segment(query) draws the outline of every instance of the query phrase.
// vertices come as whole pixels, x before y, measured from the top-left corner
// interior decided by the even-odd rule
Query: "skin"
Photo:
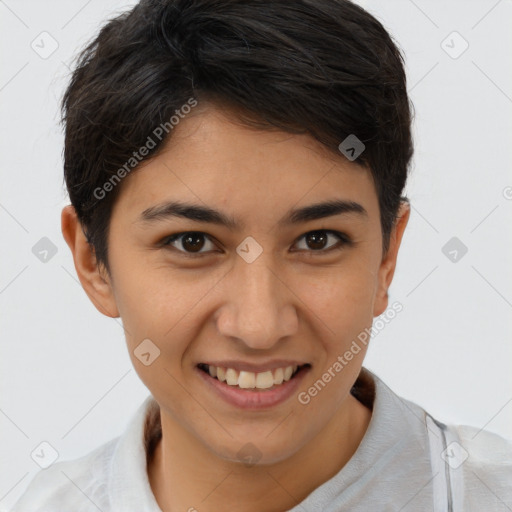
[[[98,265],[79,224],[72,205],[62,211],[62,232],[71,250],[80,283],[98,310],[109,317],[122,317],[129,352],[136,371],[160,405],[163,436],[147,466],[152,491],[163,511],[196,510],[284,511],[294,506],[344,466],[362,441],[372,413],[349,393],[360,371],[366,350],[362,349],[308,405],[300,404],[296,395],[313,384],[389,304],[387,292],[393,277],[399,245],[410,214],[404,203],[390,238],[389,250],[383,255],[378,200],[370,172],[340,155],[334,155],[310,136],[243,127],[224,111],[211,105],[197,109],[176,127],[164,150],[124,179],[121,192],[113,210],[108,241],[111,275]],[[312,365],[297,393],[282,404],[260,411],[241,410],[217,397],[198,376],[196,365],[202,361],[236,359],[258,363],[276,359],[293,359]],[[136,220],[144,210],[170,199],[208,205],[245,224],[239,229],[175,217],[148,224]],[[365,207],[366,215],[348,213],[295,224],[277,224],[290,209],[335,199],[354,201]],[[166,247],[159,242],[170,235],[193,231],[207,233],[200,258],[186,258],[191,249],[179,240]],[[133,352],[146,337],[159,347],[161,354],[149,367],[142,364]],[[346,234],[353,242],[340,246],[336,235],[329,235],[321,251],[303,235],[319,230],[334,230]],[[254,262],[248,264],[235,250],[248,235],[254,238],[264,250]],[[253,467],[241,463],[236,453],[249,442],[256,446],[262,456]]]

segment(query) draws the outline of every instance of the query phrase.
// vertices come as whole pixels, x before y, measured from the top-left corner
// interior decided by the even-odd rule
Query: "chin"
[[[245,437],[246,441],[238,439],[234,439],[230,441],[228,446],[219,446],[215,448],[210,445],[210,449],[214,455],[230,463],[238,463],[240,467],[249,468],[264,465],[271,465],[279,463],[288,459],[296,453],[300,448],[297,444],[297,437],[288,433],[286,436],[291,445],[288,445],[283,438],[276,436],[274,440],[269,440],[268,432],[260,437],[256,436],[249,436]],[[293,440],[293,445],[290,441]]]

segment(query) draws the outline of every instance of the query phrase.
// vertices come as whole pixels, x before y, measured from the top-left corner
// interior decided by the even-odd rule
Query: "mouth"
[[[237,369],[228,365],[235,365],[235,362],[230,363],[226,361],[225,366],[203,363],[198,364],[195,369],[205,387],[206,393],[212,393],[212,397],[219,397],[225,403],[240,410],[255,411],[269,410],[269,409],[285,403],[294,395],[311,368],[310,364],[299,365],[288,362],[274,362],[265,367],[257,367],[251,364],[236,362]]]
[[[205,373],[210,377],[221,383],[232,388],[249,392],[270,392],[283,386],[290,381],[300,376],[312,366],[310,364],[298,365],[290,365],[257,372],[248,371],[231,368],[201,363],[197,365],[198,369]]]

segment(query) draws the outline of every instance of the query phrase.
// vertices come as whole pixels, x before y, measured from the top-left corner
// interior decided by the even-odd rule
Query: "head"
[[[200,374],[205,363],[243,362],[259,368],[283,361],[304,364],[301,390],[315,382],[388,305],[388,294],[409,209],[402,196],[412,153],[411,115],[401,54],[381,24],[357,5],[341,0],[263,1],[143,0],[132,10],[108,22],[81,55],[62,103],[65,125],[65,180],[72,205],[63,210],[62,225],[82,286],[99,311],[111,317],[121,316],[133,365],[167,415],[211,453],[232,461],[247,440],[259,446],[266,462],[284,459],[319,434],[348,394],[361,368],[365,347],[308,406],[292,399],[269,409],[243,411],[209,395]],[[338,149],[348,136],[356,136],[365,148],[354,160]],[[150,352],[160,354],[147,366],[136,355],[142,340],[151,340]],[[293,410],[282,433],[266,435]],[[211,399],[208,415],[200,404]]]

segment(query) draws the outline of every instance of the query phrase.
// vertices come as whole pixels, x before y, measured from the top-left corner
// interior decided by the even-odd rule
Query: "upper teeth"
[[[209,365],[208,370],[210,375],[231,386],[238,386],[245,389],[251,389],[255,388],[262,389],[266,389],[276,385],[280,385],[284,381],[289,381],[293,373],[297,370],[298,366],[289,366],[257,373],[246,371],[240,371],[230,368],[218,367]]]

